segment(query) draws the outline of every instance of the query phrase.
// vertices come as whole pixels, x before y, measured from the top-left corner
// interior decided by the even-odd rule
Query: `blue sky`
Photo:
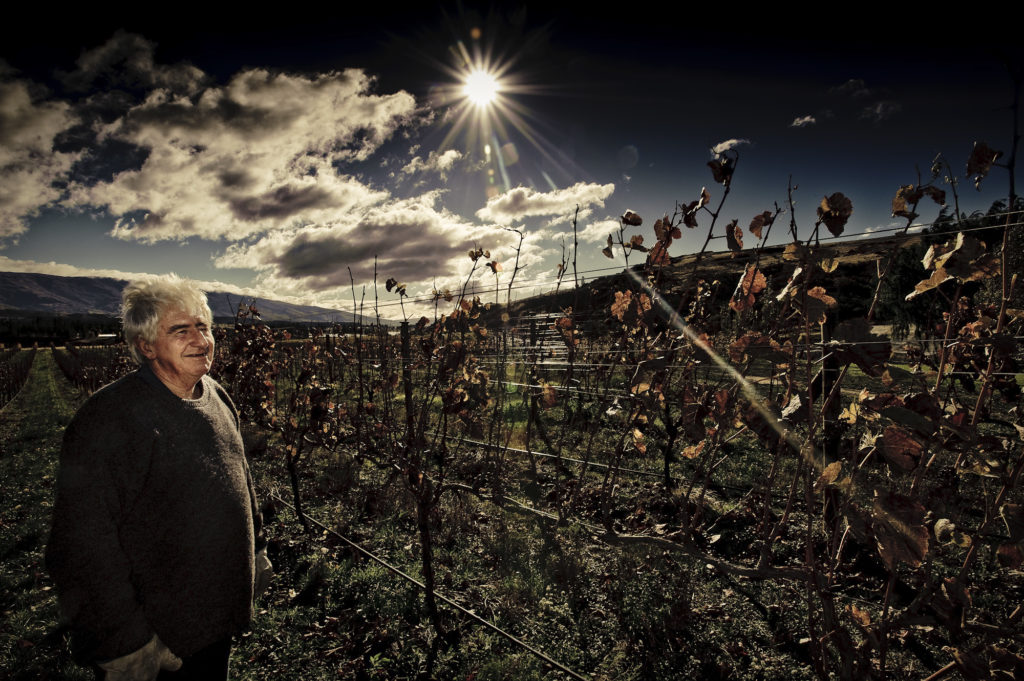
[[[956,17],[863,13],[796,26],[796,18],[771,14],[723,17],[710,8],[672,18],[641,4],[603,17],[546,3],[502,7],[450,4],[358,9],[333,16],[197,17],[178,6],[159,15],[112,11],[102,19],[83,7],[54,26],[42,6],[20,24],[6,23],[0,43],[0,270],[118,276],[174,271],[220,288],[296,302],[337,307],[351,306],[350,270],[358,291],[371,284],[375,261],[379,280],[398,278],[414,298],[436,288],[460,288],[472,265],[466,250],[479,246],[504,265],[501,288],[511,273],[517,229],[523,232],[519,296],[552,289],[563,239],[572,246],[570,218],[579,205],[579,267],[590,278],[622,267],[599,253],[618,216],[631,209],[645,218],[637,232],[651,242],[653,220],[708,189],[715,207],[722,193],[706,166],[717,148],[730,147],[740,160],[716,235],[732,218],[745,228],[754,215],[785,205],[789,177],[797,187],[795,215],[803,238],[810,233],[820,198],[840,190],[854,202],[848,233],[858,235],[892,227],[889,202],[899,185],[915,183],[942,151],[960,176],[961,208],[982,211],[1008,191],[1004,172],[989,177],[979,192],[961,175],[974,140],[1009,150],[1011,80],[991,49],[1009,46],[1001,32],[964,26]],[[500,98],[487,108],[470,105],[461,92],[466,72],[481,64],[499,76]],[[698,249],[711,221],[706,215],[674,245],[672,256]],[[478,269],[475,282],[493,293],[494,277]],[[927,207],[920,220],[933,220],[938,207]],[[787,238],[780,224],[771,241]]]

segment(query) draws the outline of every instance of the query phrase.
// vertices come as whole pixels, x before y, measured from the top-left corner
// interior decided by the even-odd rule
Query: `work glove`
[[[97,665],[105,672],[105,681],[154,681],[162,670],[177,671],[182,666],[182,660],[171,652],[155,634],[145,646],[127,655]]]
[[[263,594],[269,586],[274,575],[272,563],[268,558],[266,554],[266,547],[265,547],[255,554],[255,564],[254,598]]]

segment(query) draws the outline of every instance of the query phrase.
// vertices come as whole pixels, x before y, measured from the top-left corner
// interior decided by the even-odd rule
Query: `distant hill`
[[[31,313],[55,315],[97,315],[118,316],[122,291],[127,282],[119,279],[99,277],[68,277],[36,273],[0,272],[0,316]],[[268,322],[349,322],[354,316],[348,312],[313,306],[305,306],[259,298],[256,304],[262,319]],[[233,318],[242,295],[220,291],[209,291],[207,300],[216,319]]]

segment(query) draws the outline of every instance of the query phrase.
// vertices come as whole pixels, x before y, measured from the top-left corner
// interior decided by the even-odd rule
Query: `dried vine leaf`
[[[623,223],[630,226],[640,226],[642,223],[642,218],[634,212],[627,210],[620,218]]]
[[[643,235],[632,235],[629,245],[632,250],[643,252],[647,252],[648,249],[643,245]]]
[[[602,250],[602,254],[606,256],[607,258],[612,259],[614,258],[612,250],[613,241],[612,240],[612,236],[609,234],[607,238],[607,243],[606,247]]]
[[[714,180],[717,184],[729,185],[731,181],[734,170],[734,166],[731,160],[726,157],[713,160],[707,163],[712,172]]]
[[[550,408],[556,405],[557,399],[555,387],[542,380],[540,383],[540,404],[545,408]]]
[[[656,238],[659,242],[671,242],[671,240],[681,238],[681,232],[677,227],[673,225],[669,217],[665,217],[657,220],[654,224],[654,230]]]
[[[945,206],[945,191],[936,187],[929,185],[921,187],[921,191],[931,198],[937,204],[941,206]]]
[[[640,294],[634,298],[632,291],[627,291],[623,292],[615,292],[615,300],[611,307],[611,313],[620,321],[627,324],[635,322],[651,309],[651,299],[645,294]]]
[[[644,442],[644,436],[642,432],[638,428],[634,428],[632,432],[633,442],[634,447],[642,454],[646,452],[646,445]]]
[[[937,204],[941,206],[945,206],[945,192],[939,188],[929,185],[922,186],[906,185],[900,187],[892,201],[892,216],[903,217],[909,220],[915,219],[919,215],[911,210],[910,204],[917,205],[923,197],[928,196]]]
[[[763,229],[771,225],[774,219],[772,215],[769,211],[764,211],[763,213],[755,216],[751,222],[748,229],[756,238],[761,239]]]
[[[745,269],[744,274],[740,279],[729,303],[730,308],[738,312],[752,308],[756,301],[756,296],[767,287],[767,280],[763,273],[755,265],[748,265]]]
[[[887,461],[898,468],[905,471],[912,471],[917,467],[924,452],[924,447],[908,430],[895,426],[888,426],[883,432],[881,439],[881,450]]]
[[[833,236],[839,237],[843,232],[846,224],[853,212],[852,202],[842,193],[836,192],[822,200],[817,211],[818,219],[824,223]]]
[[[826,309],[837,305],[837,301],[826,293],[823,287],[818,286],[812,288],[807,291],[807,298],[806,313],[809,320],[813,323],[824,324],[827,320]]]
[[[695,458],[701,453],[704,448],[706,441],[702,440],[696,444],[685,447],[682,452],[683,457],[689,459]]]
[[[684,207],[683,214],[683,222],[685,226],[692,229],[698,226],[696,218],[696,212],[710,201],[710,195],[705,186],[702,188],[699,199],[691,202]]]
[[[738,225],[738,220],[734,219],[725,228],[726,233],[727,245],[730,250],[735,252],[742,250],[743,246],[742,237],[742,230]]]
[[[930,246],[922,261],[926,269],[934,269],[933,274],[928,279],[918,283],[913,291],[905,297],[907,301],[954,278],[964,282],[980,280],[997,276],[1000,272],[1000,260],[999,255],[987,252],[983,243],[971,236],[965,236],[961,231],[953,241]]]
[[[729,345],[730,360],[738,364],[744,362],[749,356],[766,359],[776,366],[785,366],[794,359],[791,345],[781,345],[775,340],[768,336],[753,331],[749,331]]]
[[[649,251],[647,263],[648,267],[661,267],[670,264],[671,260],[666,245],[667,241],[658,241]]]
[[[814,492],[819,493],[829,487],[834,486],[842,473],[843,461],[836,461],[825,467],[814,486]]]
[[[988,173],[995,162],[1003,155],[1001,151],[993,150],[984,142],[975,142],[974,146],[967,162],[966,171],[966,176],[973,176],[973,180],[976,188],[980,189],[980,184],[982,180]]]
[[[917,501],[908,497],[892,493],[880,493],[876,491],[871,514],[873,531],[880,556],[889,570],[894,570],[897,561],[916,567],[920,565],[928,551],[929,545],[929,532],[924,523],[926,509]]]

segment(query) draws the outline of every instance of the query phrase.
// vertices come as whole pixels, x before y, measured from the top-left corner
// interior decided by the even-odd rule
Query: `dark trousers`
[[[228,677],[231,646],[231,640],[229,638],[217,642],[183,659],[183,666],[176,672],[162,671],[156,681],[227,681]],[[96,668],[96,681],[104,681],[104,672]]]

